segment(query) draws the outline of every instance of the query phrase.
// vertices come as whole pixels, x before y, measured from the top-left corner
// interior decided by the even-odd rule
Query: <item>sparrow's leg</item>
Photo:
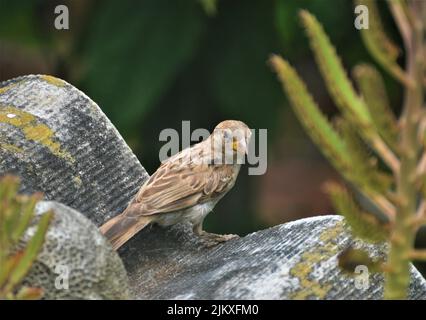
[[[203,241],[204,246],[208,247],[212,247],[224,242],[228,241],[232,239],[239,238],[239,236],[234,234],[227,234],[223,235],[211,233],[205,232],[207,231],[202,230],[202,220],[201,222],[194,224],[193,229],[194,233],[202,239]]]

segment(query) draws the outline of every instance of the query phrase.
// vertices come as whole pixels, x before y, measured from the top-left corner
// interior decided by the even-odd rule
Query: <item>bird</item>
[[[248,147],[252,132],[244,122],[236,120],[225,120],[218,124],[208,138],[187,148],[165,160],[150,178],[144,183],[123,212],[109,220],[100,227],[100,231],[110,242],[114,250],[117,250],[136,234],[150,224],[157,224],[161,226],[170,226],[182,222],[189,221],[192,225],[194,233],[200,237],[205,246],[210,247],[238,237],[237,235],[224,235],[209,233],[203,230],[203,222],[208,213],[211,212],[220,199],[233,188],[245,157],[248,153]]]

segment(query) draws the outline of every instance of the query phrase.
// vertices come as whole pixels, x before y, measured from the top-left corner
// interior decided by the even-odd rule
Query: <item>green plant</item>
[[[19,179],[13,176],[7,175],[0,179],[0,299],[37,299],[41,297],[43,293],[41,289],[37,288],[25,287],[19,286],[30,269],[42,246],[48,227],[53,215],[53,212],[44,213],[40,218],[33,236],[28,241],[24,247],[20,246],[19,243],[30,224],[34,216],[34,209],[37,202],[43,196],[39,193],[29,196],[17,194],[19,187]]]
[[[300,11],[300,18],[309,38],[311,47],[329,92],[340,111],[337,121],[332,125],[321,112],[302,80],[288,62],[275,54],[270,61],[279,78],[296,114],[310,136],[328,159],[352,187],[374,206],[368,209],[346,188],[335,183],[329,183],[326,188],[336,209],[345,216],[354,234],[368,241],[385,241],[390,245],[386,263],[380,270],[385,273],[385,299],[405,299],[410,279],[409,264],[411,260],[426,260],[426,250],[414,250],[414,238],[420,226],[426,224],[426,118],[424,102],[426,40],[424,36],[425,29],[426,2],[413,0],[387,1],[403,40],[406,60],[404,71],[396,62],[400,50],[385,33],[375,1],[371,0],[356,0],[355,4],[364,4],[369,8],[369,29],[362,29],[362,38],[369,52],[382,68],[403,85],[405,97],[401,116],[398,120],[390,108],[380,73],[371,65],[362,64],[355,67],[353,74],[358,86],[359,92],[354,89],[328,37],[315,17],[306,11]]]

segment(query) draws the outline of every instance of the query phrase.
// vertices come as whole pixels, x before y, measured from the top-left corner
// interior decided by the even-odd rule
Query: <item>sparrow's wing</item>
[[[210,165],[203,163],[194,163],[189,156],[189,152],[163,163],[144,185],[134,199],[131,205],[138,205],[137,215],[150,215],[158,213],[178,211],[215,198],[225,193],[233,186],[234,180],[234,169],[232,165]],[[131,209],[128,214],[132,215]],[[193,157],[196,149],[192,153]]]

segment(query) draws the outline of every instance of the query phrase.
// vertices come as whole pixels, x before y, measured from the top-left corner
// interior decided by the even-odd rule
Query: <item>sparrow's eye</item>
[[[224,130],[224,136],[225,140],[229,140],[232,136],[232,132],[229,130]]]

